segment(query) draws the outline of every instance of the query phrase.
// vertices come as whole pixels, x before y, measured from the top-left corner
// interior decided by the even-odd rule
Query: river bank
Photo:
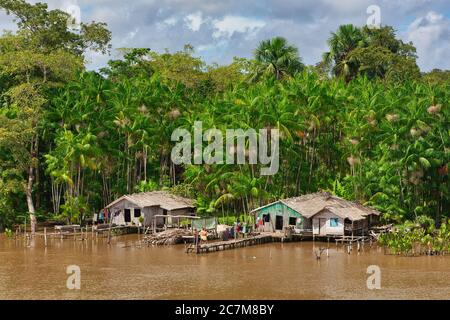
[[[185,254],[183,245],[156,247],[136,246],[139,235],[128,235],[113,238],[110,246],[103,237],[93,241],[63,241],[53,240],[46,249],[39,238],[28,247],[22,242],[8,239],[0,235],[0,299],[443,299],[450,299],[450,256],[428,257],[405,257],[384,255],[382,249],[365,247],[362,251],[349,254],[341,247],[330,246],[329,256],[316,260],[312,242],[282,243],[273,243],[204,255]],[[70,265],[78,265],[81,271],[81,290],[67,290],[66,285],[67,278],[66,269]],[[381,290],[369,290],[366,285],[368,276],[367,267],[371,265],[379,265],[381,272]]]

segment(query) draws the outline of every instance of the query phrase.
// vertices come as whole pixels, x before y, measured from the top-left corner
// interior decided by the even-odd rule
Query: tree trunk
[[[35,234],[36,224],[35,208],[33,202],[32,194],[33,180],[34,180],[33,173],[33,167],[34,166],[30,165],[28,175],[28,182],[26,188],[26,196],[28,209],[30,217],[30,222],[32,236],[33,235]]]
[[[30,216],[30,220],[31,234],[34,236],[36,228],[36,224],[35,207],[33,202],[32,193],[34,178],[34,161],[36,157],[37,153],[37,143],[38,139],[37,135],[32,138],[31,142],[30,155],[30,164],[28,168],[28,180],[25,191],[26,195],[28,210]]]

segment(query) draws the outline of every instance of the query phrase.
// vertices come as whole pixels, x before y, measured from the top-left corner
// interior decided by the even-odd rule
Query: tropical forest
[[[121,195],[164,189],[196,200],[197,212],[204,216],[216,216],[225,221],[240,219],[255,208],[276,200],[322,190],[375,208],[381,212],[383,222],[402,226],[383,240],[404,251],[396,238],[405,239],[404,229],[412,230],[428,243],[434,236],[450,244],[450,185],[449,180],[450,150],[450,71],[437,69],[422,73],[416,62],[417,56],[414,44],[401,41],[392,27],[386,25],[376,28],[346,24],[329,31],[328,50],[314,66],[302,63],[302,51],[309,50],[282,37],[275,37],[261,42],[253,51],[251,59],[237,57],[228,65],[207,64],[197,55],[194,47],[188,43],[177,51],[156,52],[150,48],[121,48],[120,58],[110,59],[106,67],[96,70],[86,69],[86,52],[110,53],[112,35],[105,23],[93,22],[72,30],[66,21],[71,17],[61,10],[50,10],[45,3],[30,4],[22,0],[0,0],[0,9],[15,18],[17,31],[4,31],[0,38],[0,230],[11,228],[16,224],[53,220],[80,224]],[[202,121],[204,130],[212,128],[224,131],[231,128],[278,129],[280,134],[279,151],[279,171],[274,175],[261,175],[260,164],[175,164],[170,157],[175,143],[170,137],[175,129],[182,128],[192,132],[196,121]]]

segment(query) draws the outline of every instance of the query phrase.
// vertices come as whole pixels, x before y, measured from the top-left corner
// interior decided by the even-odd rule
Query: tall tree
[[[341,25],[336,32],[333,32],[328,40],[329,52],[324,53],[323,60],[327,63],[333,66],[332,68],[334,75],[343,77],[347,81],[354,77],[357,71],[357,66],[354,60],[351,58],[350,53],[355,49],[362,44],[364,38],[359,28],[351,24]]]
[[[0,38],[0,73],[7,76],[10,80],[4,94],[6,98],[7,104],[0,113],[0,148],[10,152],[16,163],[20,164],[25,180],[24,187],[33,233],[36,225],[36,210],[33,198],[33,189],[36,178],[36,171],[39,167],[40,131],[42,124],[42,115],[50,94],[57,87],[74,78],[77,72],[83,69],[83,54],[87,48],[105,53],[108,49],[111,36],[104,23],[81,24],[79,31],[69,28],[70,15],[60,10],[49,10],[45,3],[30,4],[22,0],[0,0],[0,8],[6,10],[7,14],[14,16],[19,30],[14,34],[8,32]]]
[[[369,28],[366,26],[359,28],[350,24],[348,25],[341,25],[336,32],[332,34],[328,41],[330,51],[323,54],[322,67],[327,67],[332,70],[333,74],[338,77],[342,77],[347,82],[359,75],[365,75],[371,79],[375,77],[390,80],[403,81],[407,79],[416,79],[420,76],[420,72],[416,62],[416,50],[412,43],[405,43],[401,40],[397,39],[393,28],[389,26],[383,26],[379,28]]]
[[[301,61],[298,50],[295,46],[289,44],[285,38],[281,37],[275,37],[261,42],[254,52],[254,56],[256,63],[253,78],[257,78],[264,74],[273,76],[278,80],[286,76],[292,76],[305,68]]]

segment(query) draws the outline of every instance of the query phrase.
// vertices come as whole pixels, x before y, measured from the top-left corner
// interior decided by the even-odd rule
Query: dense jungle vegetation
[[[399,223],[427,216],[438,226],[450,216],[450,191],[448,173],[450,158],[450,72],[441,69],[422,74],[417,65],[414,45],[397,40],[394,29],[386,25],[377,30],[345,24],[329,35],[329,50],[315,66],[302,64],[301,51],[280,36],[263,42],[255,50],[253,59],[235,58],[230,65],[208,65],[195,55],[195,49],[189,45],[177,52],[158,53],[146,48],[124,48],[122,59],[110,61],[106,67],[97,71],[86,71],[85,53],[89,50],[109,52],[111,35],[104,23],[82,24],[77,31],[67,27],[68,14],[58,10],[49,10],[45,4],[31,5],[22,0],[0,0],[0,7],[16,18],[18,31],[4,33],[0,38],[0,229],[27,220],[59,219],[69,222],[78,222],[98,211],[118,196],[128,193],[164,189],[195,198],[200,215],[240,215],[272,200],[326,189],[339,196],[373,206],[382,212],[384,221]],[[171,160],[171,132],[180,127],[192,130],[195,121],[203,121],[203,129],[216,128],[224,131],[228,128],[276,128],[280,130],[280,169],[275,176],[260,176],[260,165],[175,165]]]

